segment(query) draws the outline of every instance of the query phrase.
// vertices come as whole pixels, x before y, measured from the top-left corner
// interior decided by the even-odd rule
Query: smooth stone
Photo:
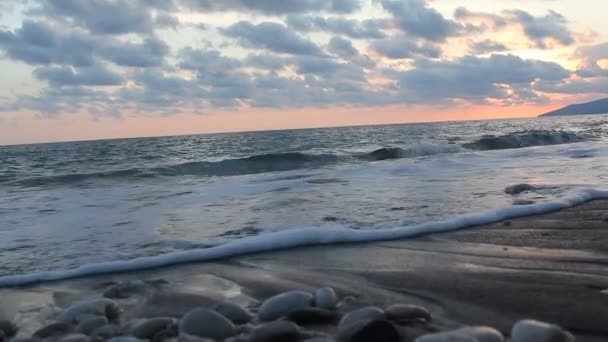
[[[199,337],[186,334],[180,334],[177,340],[179,342],[214,342],[214,340],[206,338]]]
[[[308,339],[307,339],[302,342],[334,342],[334,340],[332,338],[328,337],[316,337]]]
[[[248,310],[237,304],[232,302],[223,302],[214,306],[213,309],[217,312],[230,320],[235,324],[244,324],[250,322],[253,318],[253,316]]]
[[[128,281],[111,285],[103,292],[103,296],[107,298],[120,299],[128,298],[136,294],[145,292],[147,288],[147,284],[142,281]]]
[[[105,339],[109,339],[114,337],[117,336],[122,335],[122,331],[116,326],[112,325],[106,325],[97,328],[92,331],[90,335],[92,337],[100,337]]]
[[[89,337],[83,334],[77,333],[73,334],[69,334],[62,337],[57,340],[57,342],[87,342],[91,339]]]
[[[511,342],[572,342],[575,340],[574,336],[557,325],[533,320],[521,320],[514,325],[511,331]]]
[[[39,329],[35,332],[34,332],[32,336],[38,338],[42,339],[64,335],[72,332],[74,327],[70,324],[63,322],[56,322],[48,325]]]
[[[261,326],[254,329],[249,339],[250,342],[297,342],[300,338],[300,331],[298,326],[292,322],[284,321],[276,321]]]
[[[421,306],[416,305],[404,304],[395,304],[390,306],[384,310],[387,319],[398,322],[403,321],[409,321],[418,320],[431,321],[431,315],[429,311],[425,308]]]
[[[9,321],[5,320],[0,320],[0,331],[3,332],[4,336],[9,338],[14,337],[17,333],[18,331],[18,327],[13,323]]]
[[[335,312],[322,309],[318,308],[306,308],[302,309],[296,310],[287,315],[287,319],[293,322],[304,325],[305,324],[314,324],[333,323],[338,319],[339,315]]]
[[[380,308],[372,306],[368,306],[349,312],[343,316],[338,325],[338,335],[341,337],[349,337],[352,333],[352,327],[356,324],[361,322],[382,319],[385,317],[384,312]]]
[[[311,294],[301,291],[289,291],[274,296],[263,302],[258,311],[258,317],[263,321],[271,321],[287,315],[293,311],[305,308],[309,308],[312,306],[313,298]]]
[[[0,331],[0,342],[6,342],[8,340],[5,334],[1,329]]]
[[[108,342],[143,342],[144,340],[139,339],[132,336],[116,336],[118,337],[113,337],[108,340]]]
[[[76,330],[84,334],[88,335],[95,329],[108,324],[109,322],[106,317],[102,316],[93,316],[91,317],[80,321],[80,322]]]
[[[218,340],[222,340],[235,335],[236,331],[234,324],[229,320],[215,311],[203,308],[197,308],[186,313],[179,323],[179,332],[200,337],[204,337]]]
[[[110,321],[116,320],[120,314],[120,310],[114,301],[105,298],[81,301],[75,303],[63,311],[58,318],[58,321],[65,322],[76,322],[81,315],[87,315],[104,316]]]
[[[157,317],[159,318],[154,318],[142,320],[132,326],[131,328],[127,333],[137,338],[144,339],[151,339],[157,334],[175,324],[175,319],[166,317]]]
[[[474,326],[472,327],[466,327],[455,330],[463,335],[470,336],[476,338],[478,342],[504,342],[504,337],[501,332],[500,332],[494,328],[486,326]]]
[[[383,319],[376,320],[360,321],[351,326],[351,332],[347,338],[341,336],[341,338],[352,342],[367,342],[371,341],[378,342],[399,342],[401,339],[399,332],[391,322]]]
[[[453,332],[442,332],[440,333],[426,334],[415,339],[414,342],[479,342],[475,337],[458,334],[454,334]]]
[[[314,302],[314,306],[323,309],[330,310],[335,308],[338,302],[338,298],[333,288],[329,287],[323,287],[315,290]]]

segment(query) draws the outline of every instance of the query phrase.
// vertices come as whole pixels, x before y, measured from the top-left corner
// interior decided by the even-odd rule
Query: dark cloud
[[[536,90],[548,93],[569,94],[608,94],[608,76],[599,78],[585,79],[565,80],[558,82],[539,81],[534,85]]]
[[[41,67],[34,70],[34,76],[41,80],[45,80],[52,86],[80,86],[84,85],[95,86],[110,86],[121,85],[124,81],[123,77],[101,66],[94,66],[75,69],[71,67],[61,66],[56,67]]]
[[[240,67],[242,63],[238,60],[233,58],[224,56],[220,51],[212,49],[196,49],[189,47],[180,50],[177,55],[178,59],[178,67],[187,70],[197,71],[199,73],[205,73],[224,72],[228,70],[233,70]]]
[[[0,49],[5,51],[6,55],[11,59],[21,61],[33,65],[64,64],[79,66],[85,66],[92,65],[94,60],[92,53],[95,48],[96,42],[89,36],[76,32],[61,35],[56,32],[54,28],[47,23],[25,20],[20,28],[13,32],[9,31],[0,31]]]
[[[469,56],[452,61],[437,61],[419,60],[414,63],[412,70],[398,72],[392,71],[388,74],[395,79],[400,90],[407,96],[429,102],[456,99],[460,99],[483,103],[487,98],[504,100],[518,95],[509,93],[506,87],[510,86],[512,90],[525,89],[537,80],[552,81],[560,81],[569,77],[570,73],[558,64],[535,60],[525,60],[519,57],[511,55],[493,55],[487,58],[481,58]]]
[[[428,6],[425,0],[374,0],[380,3],[382,7],[392,15],[396,26],[409,35],[433,41],[443,41],[449,37],[458,35],[462,28],[455,22],[446,18],[436,10]]]
[[[545,16],[536,17],[522,10],[507,11],[522,27],[527,37],[534,42],[537,47],[542,48],[548,48],[547,41],[550,40],[556,41],[563,45],[572,45],[575,41],[572,33],[567,26],[568,22],[561,14],[551,11]]]
[[[237,39],[244,47],[266,49],[274,52],[298,55],[317,55],[321,53],[320,48],[314,43],[290,30],[284,25],[272,22],[266,22],[255,24],[245,21],[241,21],[221,30],[225,35]]]
[[[332,37],[329,43],[328,50],[332,53],[338,56],[343,57],[349,57],[354,56],[359,54],[358,50],[354,47],[351,41],[340,37]]]
[[[360,9],[361,4],[361,0],[258,0],[224,0],[220,1],[212,0],[182,0],[182,3],[192,8],[207,12],[212,11],[250,11],[272,15],[277,15],[294,13],[317,12],[323,11],[327,12],[344,14],[347,13],[352,13]]]
[[[148,3],[143,0],[89,0],[85,1],[77,0],[45,0],[40,2],[40,7],[34,10],[33,13],[47,17],[66,20],[72,24],[84,27],[97,34],[152,33],[155,28],[153,16],[147,4],[154,5],[155,2]]]
[[[386,26],[386,20],[364,20],[362,21],[337,17],[330,18],[298,15],[292,16],[287,17],[287,23],[288,27],[300,32],[320,31],[324,31],[340,35],[344,35],[354,39],[377,39],[387,37],[383,30]]]
[[[405,59],[419,57],[437,58],[441,56],[441,52],[440,48],[432,44],[429,44],[425,42],[416,42],[406,37],[396,37],[392,38],[373,41],[369,46],[381,55],[391,59]]]
[[[266,54],[250,54],[246,57],[244,61],[245,65],[258,69],[261,69],[275,71],[279,71],[287,66],[290,62],[285,58],[280,56],[264,53]]]
[[[509,51],[508,47],[501,43],[489,40],[485,40],[472,43],[471,48],[473,54],[485,54],[494,52],[498,52]]]
[[[100,56],[120,66],[139,67],[145,67],[158,66],[162,65],[169,52],[169,46],[163,41],[157,38],[146,38],[140,43],[135,43],[116,41],[106,41],[97,47]]]

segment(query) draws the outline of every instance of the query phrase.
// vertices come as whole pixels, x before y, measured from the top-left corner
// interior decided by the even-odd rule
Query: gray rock
[[[140,339],[151,339],[157,334],[169,328],[176,323],[175,319],[167,317],[156,317],[158,318],[144,319],[139,321],[130,327],[130,329],[126,333]]]
[[[330,337],[315,337],[313,338],[307,339],[302,342],[334,342],[334,340]]]
[[[86,315],[104,316],[110,321],[116,320],[120,314],[120,309],[114,301],[106,298],[100,298],[98,299],[80,301],[73,304],[62,312],[58,318],[58,321],[63,322],[67,322],[69,323],[78,321],[79,316]]]
[[[287,319],[298,324],[304,325],[309,324],[319,324],[332,323],[336,322],[339,317],[339,315],[335,312],[318,308],[305,308],[293,311],[287,315]]]
[[[368,306],[350,312],[344,315],[340,321],[338,325],[338,333],[340,337],[347,337],[351,335],[352,331],[352,327],[356,324],[363,322],[381,319],[385,318],[384,312],[380,308],[372,306]]]
[[[333,288],[329,287],[323,287],[316,290],[314,300],[314,305],[319,308],[323,309],[330,310],[335,308],[338,302],[338,298]]]
[[[6,320],[0,320],[0,330],[4,335],[4,336],[9,338],[13,337],[17,334],[18,330],[17,326],[11,322]]]
[[[517,195],[523,192],[530,191],[532,191],[536,189],[536,187],[532,185],[523,183],[524,184],[518,184],[507,187],[504,191],[508,194],[511,195]]]
[[[106,339],[110,339],[114,337],[122,335],[122,332],[120,328],[116,326],[112,325],[106,325],[97,328],[92,331],[90,335],[92,337],[100,337]]]
[[[109,322],[106,317],[102,316],[93,316],[86,319],[80,321],[76,330],[86,335],[88,335],[95,329],[108,324]]]
[[[147,289],[148,285],[142,281],[137,280],[135,281],[128,281],[115,284],[110,286],[103,292],[103,296],[107,298],[119,299],[128,298],[136,294],[145,293]]]
[[[229,320],[215,311],[203,308],[197,308],[186,313],[179,323],[179,332],[200,337],[222,340],[235,335],[236,331],[234,324]]]
[[[350,326],[350,330],[347,335],[339,335],[340,339],[352,342],[366,342],[370,341],[379,342],[399,342],[401,339],[399,332],[391,322],[381,319],[358,321]]]
[[[114,337],[108,340],[108,342],[144,342],[144,340],[141,340],[132,336],[116,336],[118,337]]]
[[[300,334],[299,327],[294,323],[286,321],[276,321],[260,326],[253,331],[249,339],[250,342],[297,342],[300,338]]]
[[[56,337],[64,335],[70,333],[74,330],[74,326],[70,324],[63,322],[56,322],[48,325],[37,330],[32,336],[33,337],[43,339],[51,337]]]
[[[394,304],[385,309],[385,312],[387,319],[398,322],[410,321],[421,320],[427,321],[431,321],[431,315],[429,311],[425,308],[421,306],[416,305],[402,304]]]
[[[258,313],[260,320],[265,321],[274,320],[287,315],[291,312],[300,309],[308,308],[312,306],[313,298],[311,294],[301,291],[290,291],[279,294],[268,299],[260,306]]]
[[[8,340],[8,339],[5,334],[1,329],[0,332],[0,342],[4,342]]]
[[[511,331],[511,338],[512,342],[574,342],[575,340],[574,336],[560,327],[560,326],[534,320],[521,320],[514,325]]]
[[[206,338],[198,337],[190,335],[185,334],[181,334],[178,338],[178,342],[214,342],[214,340]]]
[[[55,341],[60,342],[86,342],[91,341],[89,337],[83,334],[77,333],[73,333],[75,334],[70,334],[63,336],[57,340]]]
[[[213,307],[214,310],[230,320],[235,324],[244,324],[250,322],[253,318],[253,316],[248,310],[237,304],[232,302],[223,302],[218,304]]]
[[[416,339],[415,342],[469,342],[503,342],[504,338],[501,333],[492,327],[480,326],[473,327],[466,327],[449,331],[425,335]]]

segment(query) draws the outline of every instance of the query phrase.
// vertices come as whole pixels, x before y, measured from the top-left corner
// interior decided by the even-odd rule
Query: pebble
[[[367,342],[371,341],[378,342],[399,342],[401,339],[399,332],[393,324],[386,320],[381,319],[377,320],[360,321],[351,326],[351,330],[348,336],[339,336],[343,339],[353,342]]]
[[[381,319],[385,318],[384,312],[380,308],[373,306],[369,306],[367,307],[360,308],[353,311],[349,312],[343,316],[338,325],[338,330],[348,328],[348,326],[361,321]]]
[[[92,331],[90,335],[92,337],[100,337],[105,339],[109,339],[114,337],[116,336],[120,336],[122,333],[118,327],[113,325],[106,325],[97,328]]]
[[[293,311],[287,315],[287,319],[293,322],[304,325],[305,324],[318,324],[331,323],[336,322],[339,316],[338,314],[332,311],[322,309],[318,308],[306,308]]]
[[[254,329],[249,339],[250,342],[297,342],[300,338],[300,331],[298,326],[292,322],[284,321],[277,321],[263,325]]]
[[[42,339],[64,335],[69,333],[73,331],[73,326],[67,323],[63,322],[55,322],[41,328],[35,332],[32,336],[38,338]]]
[[[244,324],[249,322],[253,319],[253,315],[246,309],[239,305],[233,302],[223,302],[218,304],[213,307],[214,310],[230,320],[235,324]]]
[[[330,310],[335,308],[338,302],[338,298],[333,288],[329,287],[323,287],[316,290],[314,298],[314,306],[323,309]]]
[[[422,320],[427,321],[431,321],[431,315],[429,311],[425,308],[421,306],[416,305],[404,304],[394,304],[385,309],[386,317],[390,320],[398,322],[407,321]]]
[[[136,294],[141,293],[146,291],[146,283],[137,280],[135,281],[128,281],[111,285],[103,292],[103,296],[107,298],[120,299],[128,298]]]
[[[425,335],[416,339],[415,342],[482,342],[503,342],[504,338],[502,334],[492,327],[480,326],[476,326],[472,327],[466,327],[449,331]]]
[[[137,338],[144,339],[151,339],[158,333],[165,330],[175,323],[175,319],[167,317],[158,317],[156,318],[146,319],[139,321],[132,326],[127,333]]]
[[[65,322],[77,322],[79,316],[84,315],[104,316],[110,321],[116,320],[120,314],[120,309],[113,300],[105,298],[81,301],[75,303],[63,311],[58,318],[58,321]]]
[[[55,341],[60,342],[87,342],[91,339],[89,337],[83,334],[77,333],[73,333],[75,334],[69,334],[62,337]]]
[[[100,316],[93,316],[80,321],[79,325],[78,323],[77,331],[84,334],[88,335],[95,329],[108,324],[109,322],[106,317]]]
[[[179,323],[179,332],[200,337],[204,337],[213,339],[222,340],[235,335],[236,331],[234,324],[229,320],[215,311],[203,308],[197,308],[186,313]]]
[[[132,336],[119,336],[108,339],[108,342],[143,342],[143,340],[141,340]]]
[[[18,329],[16,325],[9,321],[5,320],[0,320],[0,330],[4,335],[6,337],[10,338],[15,336],[18,331]]]
[[[514,325],[511,331],[511,338],[512,342],[572,342],[575,340],[573,335],[561,328],[560,326],[534,320],[521,320]]]
[[[180,334],[177,340],[179,342],[213,342],[215,341],[210,339],[199,337],[193,336],[185,334]]]
[[[290,292],[285,292],[272,297],[263,302],[259,309],[258,315],[261,321],[271,321],[287,315],[291,312],[300,309],[312,307],[313,297],[311,294],[301,291],[288,291]]]

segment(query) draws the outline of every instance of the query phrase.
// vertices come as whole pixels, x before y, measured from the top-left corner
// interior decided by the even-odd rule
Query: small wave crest
[[[247,237],[211,247],[188,250],[127,260],[121,260],[84,265],[70,270],[50,271],[28,274],[4,276],[0,277],[0,287],[14,287],[50,281],[55,281],[87,276],[121,272],[135,271],[187,263],[217,260],[235,256],[304,246],[364,242],[401,239],[436,233],[453,231],[504,220],[547,213],[581,204],[596,199],[608,199],[608,191],[596,190],[581,190],[552,201],[521,206],[512,206],[474,214],[462,215],[443,221],[400,227],[374,230],[359,230],[335,227],[313,227],[292,229]]]
[[[591,138],[574,132],[564,131],[538,130],[532,130],[523,132],[516,132],[504,135],[494,136],[496,135],[486,135],[479,139],[472,142],[463,144],[462,146],[469,149],[478,150],[495,150],[519,148],[539,146],[564,144],[587,141]]]
[[[102,172],[65,174],[27,178],[8,182],[27,187],[35,187],[84,183],[91,181],[128,179],[181,176],[231,176],[295,170],[298,169],[315,168],[333,164],[343,161],[376,161],[389,159],[408,158],[433,155],[443,153],[455,153],[460,151],[460,146],[451,144],[440,145],[426,144],[422,144],[409,148],[399,148],[395,147],[383,148],[368,153],[352,155],[322,154],[313,154],[297,152],[261,154],[243,158],[227,159],[219,161],[198,161],[148,168],[135,168]]]

